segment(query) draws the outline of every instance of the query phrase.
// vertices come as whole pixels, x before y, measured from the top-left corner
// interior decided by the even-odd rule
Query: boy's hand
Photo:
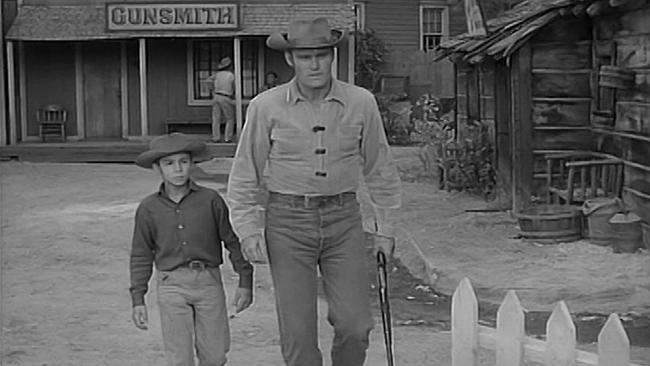
[[[235,313],[238,313],[248,308],[252,304],[253,300],[253,294],[252,289],[238,288],[232,303],[232,305],[235,309]]]
[[[148,319],[147,310],[145,305],[139,305],[133,307],[132,312],[132,319],[136,327],[143,330],[148,330]]]
[[[247,261],[255,263],[267,263],[266,246],[265,241],[262,235],[257,234],[248,237],[244,239],[241,243],[241,250],[244,257]]]

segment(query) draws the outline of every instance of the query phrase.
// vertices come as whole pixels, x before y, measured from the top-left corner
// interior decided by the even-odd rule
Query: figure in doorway
[[[269,90],[279,85],[280,85],[279,77],[277,73],[273,71],[270,71],[266,73],[265,84],[263,91]]]
[[[215,142],[232,142],[235,119],[235,105],[234,101],[235,81],[235,76],[232,70],[232,60],[228,57],[224,57],[217,66],[218,72],[207,79],[210,84],[213,96],[212,123],[212,140]],[[223,119],[225,123],[225,140],[222,140],[221,133],[221,124]]]

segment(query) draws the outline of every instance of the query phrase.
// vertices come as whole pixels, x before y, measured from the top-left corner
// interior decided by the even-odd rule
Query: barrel
[[[524,240],[544,244],[552,244],[575,241],[582,238],[584,216],[581,210],[577,207],[565,205],[538,205],[523,210],[515,215],[519,223],[521,234]]]
[[[634,70],[629,69],[615,66],[604,65],[600,67],[599,77],[600,75],[599,82],[600,86],[618,89],[628,89],[632,88],[635,84],[635,74]]]
[[[615,238],[614,229],[610,223],[610,220],[615,214],[623,212],[622,204],[619,200],[605,197],[596,197],[598,198],[588,199],[584,203],[582,209],[587,222],[587,226],[585,235],[590,243],[602,246],[608,246],[612,245]]]
[[[613,229],[613,239],[612,243],[616,252],[620,252],[633,253],[643,246],[643,235],[640,217],[632,212],[620,213],[614,215],[609,222]]]

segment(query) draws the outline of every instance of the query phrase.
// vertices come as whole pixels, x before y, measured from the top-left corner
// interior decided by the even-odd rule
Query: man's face
[[[276,78],[274,74],[267,74],[266,77],[266,83],[270,85],[271,84],[273,84],[276,80]]]
[[[154,165],[154,169],[159,173],[165,183],[178,187],[182,187],[188,182],[191,163],[191,157],[189,153],[183,152],[163,157]]]
[[[328,87],[332,77],[331,72],[334,53],[332,48],[324,48],[320,49],[297,49],[285,53],[285,57],[288,64],[293,67],[298,84],[304,88],[319,89]]]

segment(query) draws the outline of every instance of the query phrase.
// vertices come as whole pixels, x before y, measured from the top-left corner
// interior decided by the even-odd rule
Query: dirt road
[[[158,179],[153,173],[128,165],[80,165],[1,163],[0,168],[0,192],[2,227],[2,259],[1,293],[2,346],[0,360],[2,365],[51,366],[82,366],[95,365],[136,366],[163,365],[163,353],[154,292],[147,295],[151,324],[148,332],[139,331],[131,324],[128,270],[128,258],[134,211],[139,201],[157,188]],[[248,310],[231,321],[232,345],[229,364],[237,366],[282,366],[272,292],[268,267],[257,267],[255,304]],[[396,331],[397,358],[400,365],[448,365],[450,361],[450,338],[448,333],[420,327],[398,327]],[[380,319],[372,335],[367,365],[385,365]],[[322,349],[327,357],[332,331],[321,316]],[[223,268],[228,295],[232,295],[237,282],[228,263]],[[482,355],[488,360],[492,357],[487,352]]]

